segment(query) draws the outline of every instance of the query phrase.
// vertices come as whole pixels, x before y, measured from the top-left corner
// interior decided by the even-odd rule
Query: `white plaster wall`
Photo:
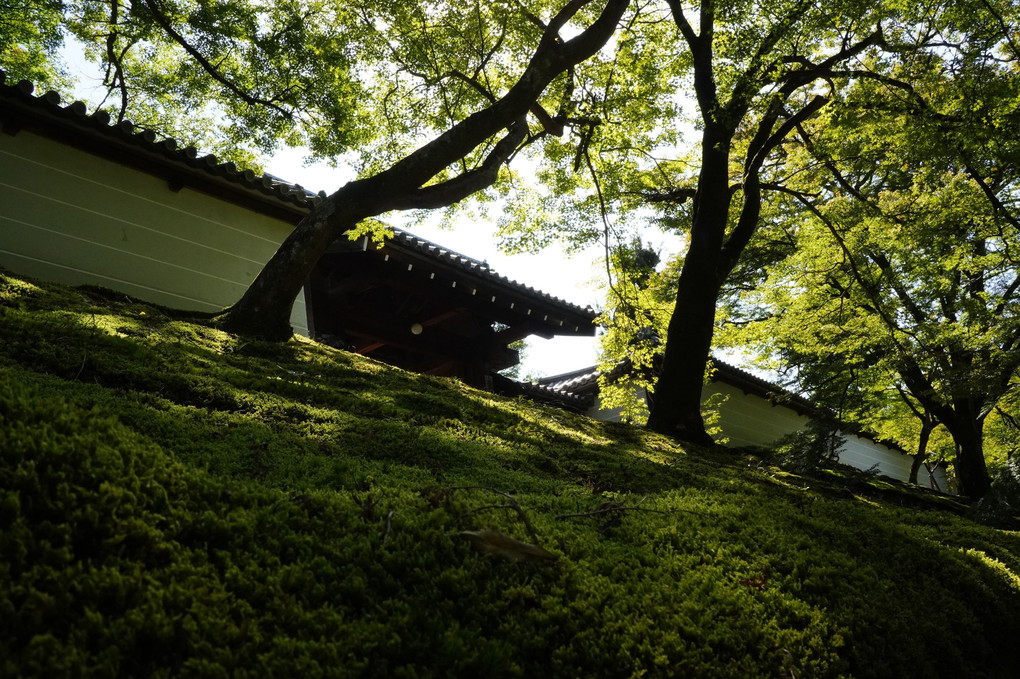
[[[845,442],[838,452],[840,462],[861,469],[867,470],[877,466],[877,473],[902,481],[908,481],[912,461],[911,457],[874,441],[852,434],[845,434]],[[938,468],[934,474],[938,491],[949,492],[948,480],[944,468]],[[919,486],[930,487],[930,475],[923,466],[918,473]]]
[[[876,468],[877,473],[904,481],[908,479],[912,460],[909,456],[893,451],[882,445],[856,435],[848,434],[845,438],[845,442],[838,452],[840,462],[861,469],[866,469]]]
[[[732,447],[752,445],[768,446],[774,443],[780,438],[803,429],[807,426],[809,420],[792,409],[781,405],[774,405],[765,399],[744,393],[736,387],[720,382],[713,382],[703,388],[702,401],[710,405],[706,413],[707,419],[711,421],[714,412],[718,413],[718,425],[721,429],[721,437],[725,439],[725,444]]]
[[[591,418],[602,421],[619,422],[622,420],[622,408],[603,408],[597,395],[596,394],[595,404],[586,414]],[[639,399],[645,399],[646,393],[644,389],[639,389]]]
[[[771,446],[784,436],[806,429],[809,419],[784,405],[774,405],[766,399],[746,393],[726,383],[714,382],[704,387],[702,394],[706,418],[709,423],[718,425],[722,432],[716,439],[724,439],[724,445],[734,447],[754,445]],[[897,450],[854,434],[844,434],[845,442],[838,453],[840,462],[859,469],[867,470],[877,466],[877,473],[905,482],[909,479],[912,458]],[[620,409],[602,409],[597,404],[588,414],[594,418],[607,421],[620,421]],[[935,475],[939,490],[945,492],[949,490],[945,470],[938,469]],[[921,486],[929,487],[929,475],[923,467],[917,476]]]
[[[213,311],[236,302],[293,227],[289,224],[186,188],[174,193],[163,180],[25,131],[15,135],[0,134],[0,265],[20,274],[70,285],[94,283],[163,305],[186,310]],[[304,294],[295,301],[291,323],[297,333],[308,335]]]

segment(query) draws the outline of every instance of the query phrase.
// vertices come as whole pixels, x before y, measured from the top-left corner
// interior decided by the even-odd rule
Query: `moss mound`
[[[0,274],[0,676],[372,676],[741,677],[1020,676],[1020,534],[972,524],[949,499],[832,473],[808,479],[715,453],[686,451],[662,437],[472,390],[455,381],[417,376],[301,339],[282,345],[248,343],[145,303],[100,291],[43,285]]]

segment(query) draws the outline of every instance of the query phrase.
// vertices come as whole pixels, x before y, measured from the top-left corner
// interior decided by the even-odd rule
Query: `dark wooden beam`
[[[461,357],[466,360],[504,362],[513,352],[492,333],[481,335],[475,338],[457,336],[441,330],[441,326],[432,326],[432,330],[427,330],[420,335],[412,335],[411,324],[392,320],[360,316],[348,318],[349,322],[340,324],[339,329],[352,338],[362,338],[362,342],[356,344],[358,353],[368,353],[370,346],[373,351],[385,346],[391,346],[410,351],[416,351],[437,356]]]

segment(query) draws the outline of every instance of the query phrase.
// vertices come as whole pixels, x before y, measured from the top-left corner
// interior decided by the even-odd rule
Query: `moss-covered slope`
[[[304,340],[278,345],[246,342],[107,291],[42,285],[0,273],[0,676],[755,677],[906,676],[1020,677],[1020,534],[977,526],[960,517],[953,502],[842,475],[804,479],[718,453],[683,449],[657,435],[467,389],[455,381],[417,376]]]

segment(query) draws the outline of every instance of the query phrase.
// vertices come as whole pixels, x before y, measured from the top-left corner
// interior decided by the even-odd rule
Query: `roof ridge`
[[[233,161],[222,162],[213,154],[199,155],[199,150],[193,146],[181,146],[174,137],[158,135],[154,130],[138,126],[128,119],[114,122],[107,111],[98,110],[89,115],[86,103],[77,99],[63,106],[61,96],[55,91],[49,90],[42,94],[35,94],[35,84],[25,78],[17,82],[8,82],[6,72],[0,68],[0,99],[17,101],[40,108],[51,116],[141,148],[146,151],[238,184],[286,202],[310,209],[326,196],[324,192],[315,193],[267,173],[257,175],[253,170],[240,170]]]

